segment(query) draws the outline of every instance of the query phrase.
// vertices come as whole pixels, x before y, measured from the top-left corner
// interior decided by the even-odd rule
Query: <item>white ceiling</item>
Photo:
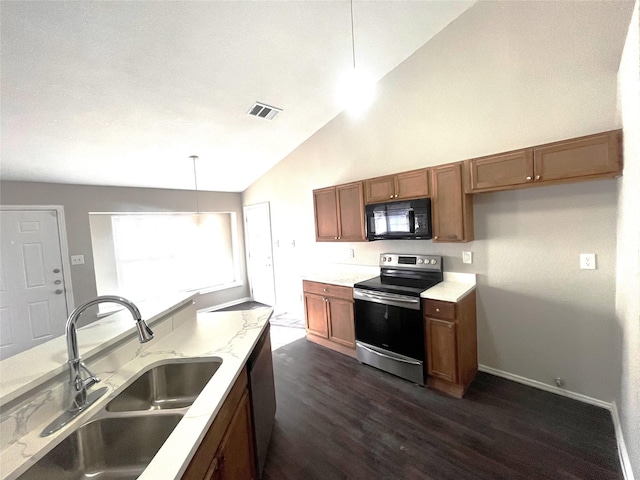
[[[341,111],[333,98],[337,79],[352,65],[350,1],[86,1],[1,1],[1,179],[82,184],[192,189],[194,181],[190,155],[198,155],[198,188],[215,191],[242,191]],[[474,1],[353,1],[356,62],[379,80],[470,7]],[[272,122],[245,115],[255,100],[284,109]]]

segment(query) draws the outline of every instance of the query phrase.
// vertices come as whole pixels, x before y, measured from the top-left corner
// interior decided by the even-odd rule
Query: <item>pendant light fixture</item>
[[[196,161],[200,158],[196,155],[192,155],[188,157],[192,160],[193,164],[194,185],[195,189],[196,208],[196,212],[199,216],[200,214],[199,202],[198,193],[197,175],[196,166]]]
[[[362,69],[356,68],[355,39],[354,27],[353,4],[353,0],[350,0],[351,37],[352,55],[352,68],[343,75],[339,80],[337,92],[337,101],[340,106],[352,114],[361,114],[371,103],[374,97],[375,91],[375,82],[372,76],[367,72]]]

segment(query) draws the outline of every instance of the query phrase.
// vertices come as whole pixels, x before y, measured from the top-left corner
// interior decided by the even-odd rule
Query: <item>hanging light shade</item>
[[[372,102],[375,95],[375,81],[372,75],[364,70],[356,67],[355,42],[353,8],[353,0],[350,0],[351,33],[352,53],[352,68],[344,73],[339,79],[336,94],[336,99],[339,105],[350,113],[356,115],[362,113]]]

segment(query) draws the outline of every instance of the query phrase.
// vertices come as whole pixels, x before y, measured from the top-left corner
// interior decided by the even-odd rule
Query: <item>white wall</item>
[[[361,120],[339,115],[244,192],[243,204],[271,202],[273,238],[282,245],[274,250],[278,309],[302,311],[300,273],[314,264],[331,262],[376,265],[380,251],[444,254],[444,270],[479,273],[478,301],[479,351],[481,364],[552,385],[554,376],[563,377],[569,390],[610,402],[619,386],[620,352],[612,348],[621,339],[615,313],[616,181],[612,180],[474,196],[476,241],[465,245],[402,241],[343,244],[314,242],[312,189],[316,188],[613,129],[621,126],[616,109],[616,73],[633,4],[629,2],[479,2],[381,81],[376,105]],[[578,270],[578,253],[596,253],[599,270],[587,272]],[[474,250],[474,265],[463,265],[460,260],[461,250]],[[355,258],[347,258],[347,248],[354,248]],[[287,246],[290,239],[295,239],[296,247]]]
[[[636,1],[634,15],[630,25],[619,73],[619,100],[625,139],[624,153],[625,157],[624,175],[620,181],[618,215],[618,223],[616,295],[616,310],[619,326],[623,334],[621,345],[622,355],[622,375],[621,388],[616,398],[626,445],[636,478],[640,475],[640,212],[640,80],[640,1]]]

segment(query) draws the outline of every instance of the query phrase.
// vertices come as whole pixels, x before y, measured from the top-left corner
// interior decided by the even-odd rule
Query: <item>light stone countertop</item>
[[[119,355],[132,355],[133,359],[109,372],[99,368],[95,373],[103,379],[101,384],[109,387],[109,392],[68,425],[49,437],[41,438],[38,433],[55,417],[48,418],[16,441],[10,443],[1,451],[2,479],[14,479],[61,441],[77,427],[89,420],[123,389],[135,379],[138,373],[166,360],[186,361],[203,358],[217,358],[223,360],[220,367],[139,478],[143,480],[180,479],[199,444],[209,428],[267,324],[273,308],[259,308],[244,311],[210,312],[197,314],[197,319],[190,318],[177,321],[178,315],[156,328],[157,337],[142,346],[134,339],[114,349],[108,360],[116,363]],[[34,408],[35,401],[24,408]],[[5,419],[9,424],[13,419]]]
[[[420,297],[422,298],[456,303],[469,293],[476,288],[476,274],[444,272],[444,281],[423,292]]]
[[[338,264],[327,264],[322,266],[317,266],[311,270],[304,272],[301,276],[302,279],[312,281],[337,285],[349,287],[353,287],[355,283],[370,279],[379,275],[380,271],[379,267],[360,265]]]
[[[374,267],[350,265],[329,265],[323,270],[305,273],[302,277],[303,280],[313,281],[338,285],[352,287],[357,283],[380,275],[380,271],[379,267]],[[444,281],[421,293],[421,298],[452,302],[456,303],[476,287],[476,274],[468,273],[444,272]]]
[[[0,407],[66,370],[68,361],[66,337],[62,335],[0,362]],[[79,351],[83,360],[103,350],[107,349],[135,331],[135,323],[129,311],[124,309],[77,329]],[[171,312],[193,302],[194,294],[179,294],[159,299],[136,303],[143,319],[152,327],[154,323]]]

